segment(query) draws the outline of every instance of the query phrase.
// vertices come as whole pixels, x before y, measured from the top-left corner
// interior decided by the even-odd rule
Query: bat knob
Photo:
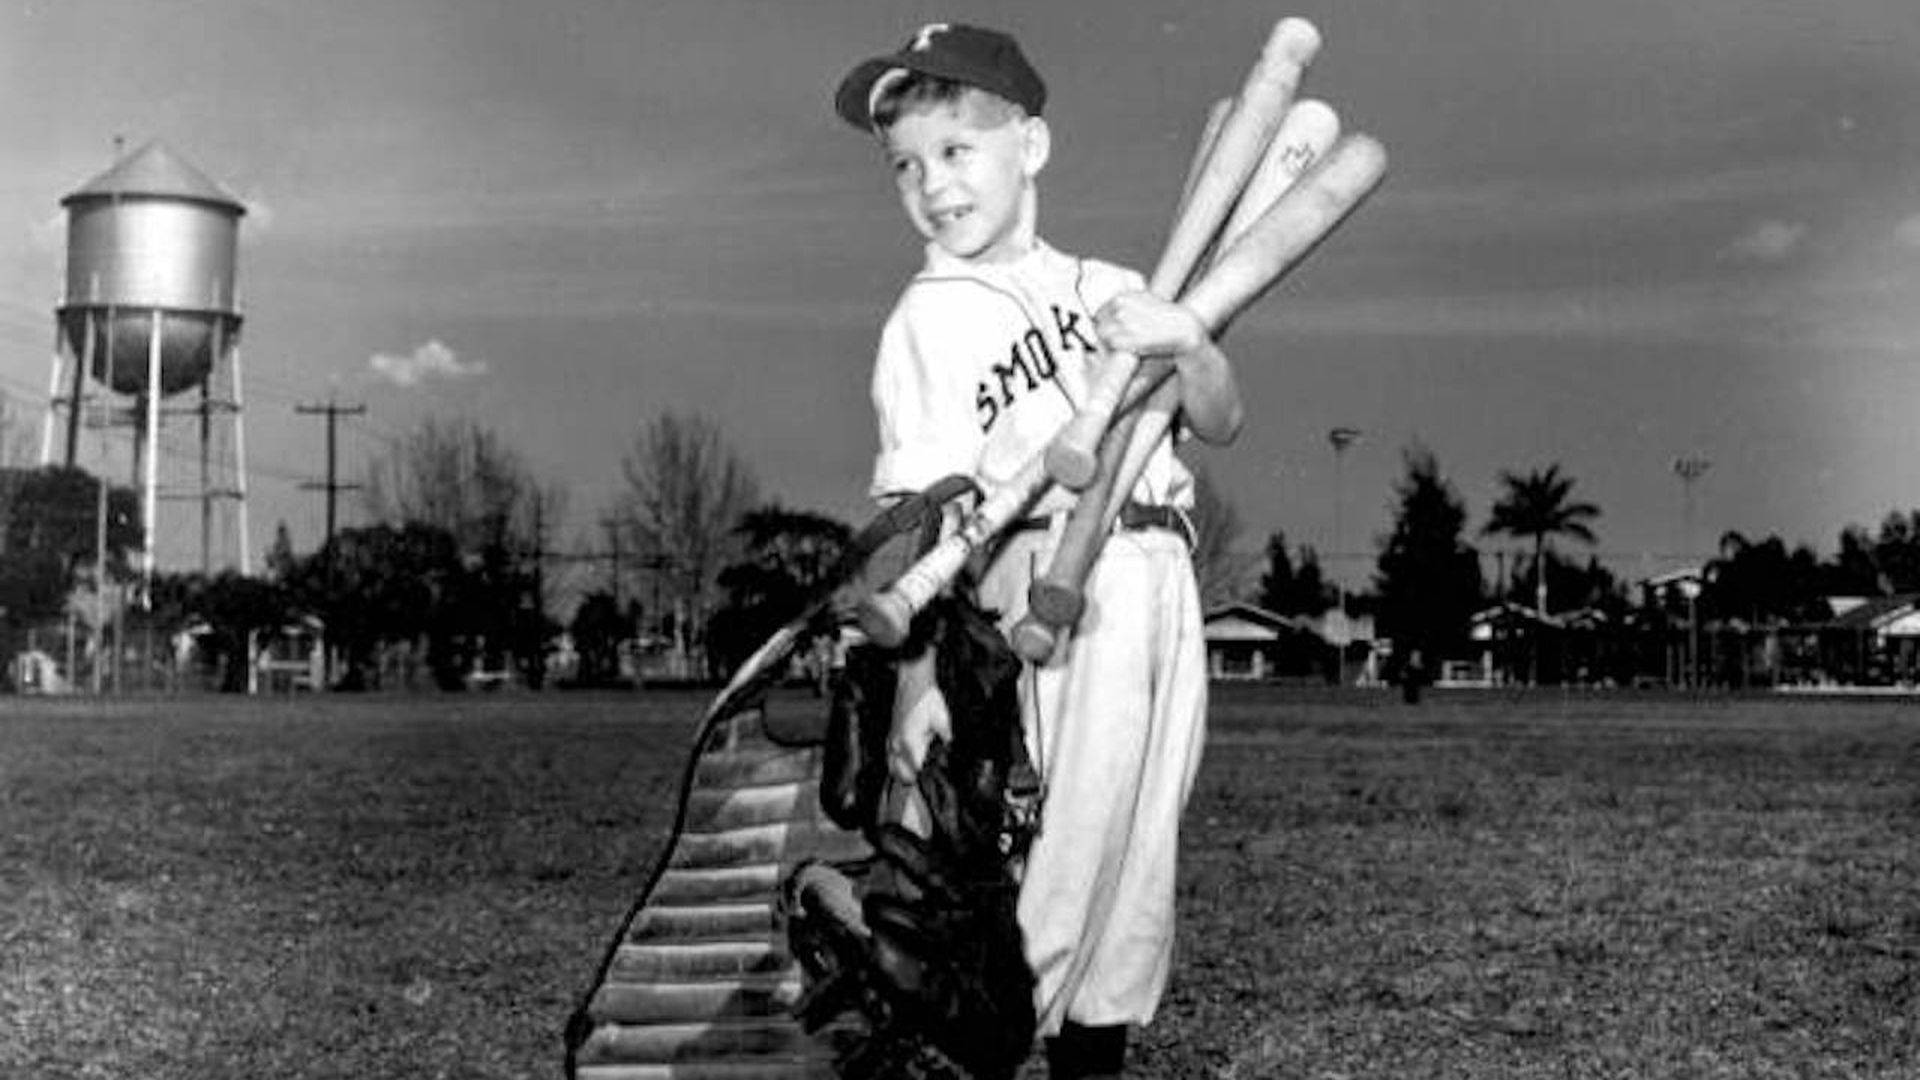
[[[1084,490],[1094,482],[1098,464],[1094,453],[1082,447],[1065,444],[1065,440],[1057,439],[1045,451],[1045,464],[1049,477],[1064,487],[1074,491]]]
[[[860,626],[870,640],[885,648],[898,648],[908,637],[914,612],[906,600],[891,592],[881,592],[868,597],[859,605],[857,619]]]
[[[1044,664],[1051,658],[1060,638],[1054,629],[1029,615],[1018,622],[1011,633],[1011,641],[1014,651],[1026,661],[1036,664]]]
[[[1028,598],[1028,618],[1053,628],[1069,628],[1078,622],[1085,609],[1085,595],[1078,589],[1039,579],[1030,584]]]

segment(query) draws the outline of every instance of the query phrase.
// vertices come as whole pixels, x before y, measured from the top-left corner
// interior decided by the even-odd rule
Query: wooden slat
[[[608,981],[639,982],[655,979],[676,980],[715,976],[735,976],[786,970],[794,965],[783,944],[769,938],[761,941],[686,942],[660,941],[621,945],[616,952],[608,974]]]
[[[593,1030],[576,1055],[581,1063],[607,1062],[666,1063],[681,1061],[775,1057],[790,1060],[824,1059],[830,1056],[830,1049],[807,1034],[796,1021],[784,1017],[701,1023],[624,1025],[604,1023]]]
[[[823,816],[819,806],[817,784],[809,780],[734,787],[697,787],[690,795],[684,829],[696,832],[714,832],[740,827],[795,820],[817,820]]]
[[[816,748],[796,749],[774,747],[766,749],[743,749],[709,752],[702,756],[695,771],[695,788],[735,788],[745,786],[818,780],[820,751]],[[760,748],[771,744],[759,743]]]
[[[604,984],[592,1003],[592,1015],[597,1021],[619,1024],[669,1024],[786,1016],[802,992],[801,978],[796,971],[731,977],[717,980],[677,982],[655,981],[639,984]]]
[[[775,896],[786,867],[776,861],[754,864],[699,869],[685,868],[668,870],[656,881],[648,903],[679,904],[767,900]]]
[[[771,934],[775,928],[773,909],[770,901],[721,904],[669,905],[649,904],[635,920],[629,934],[629,941],[664,939],[758,940]]]
[[[579,1080],[836,1080],[836,1073],[829,1062],[806,1059],[791,1061],[771,1059],[732,1062],[724,1061],[665,1064],[611,1064],[580,1067],[575,1073]]]
[[[790,863],[802,858],[848,859],[861,857],[869,850],[863,838],[824,821],[769,824],[711,833],[687,832],[680,836],[669,859],[669,867],[703,869],[772,862]]]

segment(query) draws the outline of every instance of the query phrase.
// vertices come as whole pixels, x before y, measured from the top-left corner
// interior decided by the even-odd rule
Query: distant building
[[[1302,617],[1281,615],[1249,603],[1235,602],[1208,611],[1203,622],[1210,678],[1226,680],[1262,680],[1280,677],[1325,678],[1332,674],[1337,653],[1315,620]]]

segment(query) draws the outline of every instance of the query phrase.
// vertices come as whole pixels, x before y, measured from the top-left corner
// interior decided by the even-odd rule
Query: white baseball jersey
[[[1047,786],[1040,830],[1023,871],[1019,915],[1029,961],[1037,975],[1036,1003],[1042,1034],[1055,1034],[1066,1020],[1091,1025],[1146,1023],[1156,1010],[1171,966],[1178,824],[1204,744],[1207,678],[1198,596],[1185,539],[1160,528],[1110,536],[1086,583],[1087,610],[1059,659],[1023,674],[1021,696],[1027,743]],[[1100,353],[1091,315],[1119,292],[1143,287],[1137,273],[1037,246],[1012,264],[973,265],[929,245],[926,266],[909,284],[884,330],[872,382],[881,442],[871,490],[880,497],[916,491],[953,472],[971,475],[989,491],[1018,472],[1071,416]],[[1008,631],[1026,612],[1028,586],[1050,557],[1057,529],[1011,535],[980,582],[980,599]],[[1163,444],[1132,494],[1141,503],[1190,505],[1192,477]],[[1056,491],[1043,499],[1041,513],[1070,509],[1073,495]]]
[[[884,328],[871,387],[881,438],[871,491],[878,499],[919,491],[949,474],[971,475],[988,491],[1007,481],[1046,446],[1082,400],[1100,350],[1091,315],[1118,293],[1145,287],[1138,274],[1104,262],[1068,257],[1037,241],[1032,252],[1012,264],[973,264],[928,244],[925,268],[911,280]],[[1139,502],[1190,506],[1192,477],[1165,446],[1150,463],[1133,495]],[[1055,492],[1041,504],[1042,511],[1072,507],[1071,493]]]

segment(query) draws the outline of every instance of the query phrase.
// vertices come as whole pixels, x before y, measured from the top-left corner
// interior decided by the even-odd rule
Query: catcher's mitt
[[[934,647],[937,682],[952,716],[953,740],[932,746],[917,785],[932,818],[928,837],[876,819],[885,782],[884,741],[893,715],[894,657],[870,646],[853,651],[836,691],[821,789],[824,808],[838,823],[864,830],[877,855],[851,865],[803,864],[789,877],[781,892],[790,949],[807,976],[808,990],[794,1010],[810,1031],[842,1020],[839,1066],[845,1080],[927,1077],[948,1080],[1009,1080],[1029,1053],[1035,1029],[1032,973],[1026,964],[1016,917],[1017,885],[1011,865],[1024,853],[1035,827],[1038,785],[1020,733],[1017,681],[1020,663],[986,614],[965,598],[947,597],[924,614],[927,624],[906,648]]]

